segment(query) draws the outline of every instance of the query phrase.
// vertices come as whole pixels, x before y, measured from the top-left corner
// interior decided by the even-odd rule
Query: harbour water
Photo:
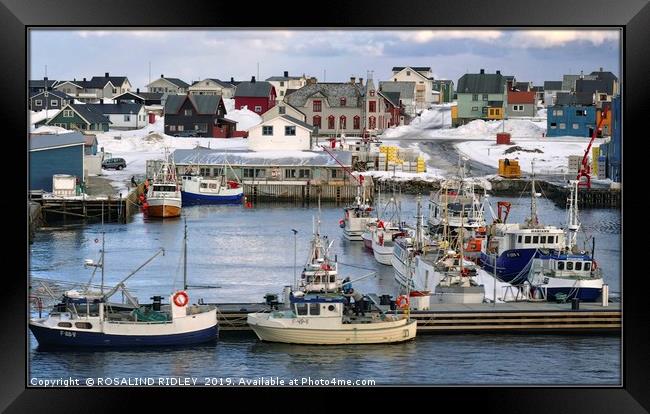
[[[41,351],[30,333],[30,378],[141,377],[198,377],[212,377],[253,380],[260,377],[369,380],[384,384],[620,384],[621,337],[615,336],[476,334],[472,335],[420,335],[413,341],[401,344],[346,347],[322,347],[261,343],[252,335],[222,336],[218,343],[178,349],[87,351]],[[286,203],[258,203],[251,210],[238,206],[191,206],[183,209],[188,225],[188,273],[190,285],[217,286],[211,289],[189,289],[192,301],[202,298],[206,302],[261,302],[266,293],[280,293],[283,286],[292,284],[294,276],[294,229],[298,230],[296,237],[298,274],[306,258],[317,206]],[[126,286],[145,304],[153,294],[167,295],[182,284],[182,253],[183,219],[147,220],[139,213],[128,225],[106,224],[106,285],[112,286],[148,259],[160,247],[165,248],[165,256],[159,256],[130,279]],[[39,231],[30,247],[30,275],[34,277],[87,283],[93,270],[83,268],[84,259],[99,259],[102,224],[91,224]],[[340,264],[340,273],[353,279],[377,270],[377,275],[356,283],[355,288],[367,293],[398,294],[392,268],[378,264],[361,243],[345,241],[338,223],[342,216],[342,205],[322,204],[321,229],[333,242],[332,249]],[[580,212],[583,229],[578,240],[595,235],[597,260],[612,293],[620,291],[620,211],[611,209],[587,209]],[[562,226],[566,220],[565,211],[546,199],[538,199],[538,210],[541,223]],[[522,221],[529,213],[529,197],[518,198],[490,198],[495,210],[497,201],[511,201],[512,207],[508,222]],[[414,223],[415,196],[402,196],[402,220]],[[100,283],[98,271],[92,283]],[[422,197],[426,213],[427,196]]]

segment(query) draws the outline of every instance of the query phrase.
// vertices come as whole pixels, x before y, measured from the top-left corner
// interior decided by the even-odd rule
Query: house
[[[532,82],[515,82],[513,88],[518,91],[524,92],[528,92],[531,91],[532,87]]]
[[[282,101],[278,101],[278,103],[262,115],[263,122],[265,122],[276,117],[280,115],[287,115],[306,123],[306,115],[296,108],[286,102]]]
[[[266,79],[267,82],[271,83],[274,87],[276,91],[277,97],[277,101],[283,101],[286,95],[287,89],[292,89],[296,90],[306,85],[309,78],[307,78],[304,74],[301,76],[289,76],[289,71],[284,71],[283,76],[273,76]]]
[[[95,134],[84,134],[84,140],[85,138],[84,147],[84,155],[97,155],[98,142]]]
[[[621,182],[621,152],[622,148],[621,121],[621,103],[620,96],[618,95],[612,99],[611,106],[611,137],[608,142],[600,145],[600,156],[605,158],[606,170],[606,177],[615,182]]]
[[[508,79],[497,70],[494,74],[485,73],[485,69],[480,69],[479,73],[469,74],[465,74],[459,79],[456,91],[457,97],[458,114],[455,125],[464,124],[475,119],[502,119],[504,115],[506,106],[507,98],[506,92],[507,86],[507,81],[513,83],[514,77]]]
[[[536,92],[532,91],[525,91],[509,90],[507,93],[507,99],[506,116],[510,118],[517,117],[531,117],[535,116],[537,112],[536,97]]]
[[[404,67],[392,67],[392,75],[390,80],[395,81],[406,81],[415,82],[414,99],[415,101],[416,111],[420,111],[424,109],[428,109],[433,99],[433,82],[434,80],[432,76],[431,67],[413,67],[408,66]]]
[[[305,115],[306,122],[318,128],[315,132],[316,135],[331,135],[343,133],[347,135],[361,135],[366,127],[362,109],[365,104],[363,82],[362,78],[357,84],[355,78],[351,78],[350,82],[329,83],[323,82],[308,84],[285,97],[285,101]]]
[[[79,132],[60,134],[29,134],[29,190],[42,190],[48,192],[52,192],[53,175],[60,174],[65,174],[78,177],[81,182],[84,177],[84,146],[86,141],[84,135]]]
[[[365,130],[379,133],[388,128],[391,121],[395,118],[395,114],[394,110],[395,106],[391,101],[376,88],[372,79],[368,79],[364,89],[365,121]],[[394,125],[399,125],[399,109],[397,115],[398,122]],[[333,122],[333,117],[328,119],[328,123]]]
[[[29,102],[30,110],[37,112],[45,109],[58,110],[66,104],[73,102],[73,98],[62,92],[53,90],[51,91],[44,91],[36,93],[29,98]]]
[[[236,89],[235,85],[213,78],[208,78],[194,82],[188,89],[189,94],[196,95],[218,95],[225,99],[229,99],[233,97]]]
[[[141,103],[125,103],[105,104],[101,100],[99,104],[86,104],[86,106],[91,107],[94,111],[102,114],[110,120],[111,124],[111,128],[118,130],[129,130],[142,128],[147,125],[147,113],[143,104]]]
[[[187,93],[190,85],[183,81],[177,78],[165,78],[163,73],[160,78],[146,85],[148,92],[162,93],[175,94],[183,95]]]
[[[222,97],[217,95],[191,95],[169,95],[164,106],[164,131],[166,135],[181,136],[217,137],[226,138],[232,137],[236,127],[236,122],[225,118],[226,110]]]
[[[563,89],[563,81],[544,81],[544,97],[543,101],[546,106],[554,105],[556,102],[556,97],[558,93],[568,93],[572,91],[569,89]]]
[[[549,105],[547,108],[547,136],[551,137],[556,136],[572,136],[591,137],[596,126],[596,108],[593,103],[591,95],[578,93],[573,94],[569,93],[558,93],[555,105]]]
[[[379,88],[382,93],[399,93],[399,99],[406,115],[412,118],[417,115],[414,96],[416,83],[412,81],[408,81],[404,82],[400,81],[379,81]]]
[[[31,96],[37,94],[46,90],[51,91],[58,82],[55,80],[50,80],[46,77],[44,77],[43,80],[29,80],[28,85],[29,95]]]
[[[382,129],[390,127],[409,124],[411,118],[405,112],[404,107],[401,105],[400,92],[391,92],[377,91],[378,95],[384,98],[383,104],[384,110],[383,121]]]
[[[116,103],[134,103],[145,104],[145,99],[140,92],[138,88],[135,92],[130,91],[113,97],[113,101]]]
[[[88,80],[84,78],[80,81],[75,80],[71,81],[60,81],[53,88],[65,93],[82,102],[93,102],[105,98],[110,98],[128,91],[132,88],[127,76],[110,76],[110,72],[106,72],[104,76],[95,76]]]
[[[595,71],[591,72],[589,76],[593,77],[597,80],[604,82],[605,84],[604,92],[608,93],[610,95],[614,96],[620,94],[618,78],[612,73],[608,71],[603,71],[602,66],[599,71]]]
[[[544,86],[533,86],[532,90],[536,93],[536,102],[542,102],[543,105],[544,101]]]
[[[440,92],[440,103],[449,103],[453,101],[454,89],[454,84],[452,80],[433,80],[433,90]]]
[[[268,82],[257,82],[254,75],[249,82],[242,82],[238,84],[234,95],[235,103],[235,109],[241,109],[245,106],[250,110],[261,115],[267,111],[275,105],[276,97],[276,91],[272,84]]]
[[[57,126],[70,130],[89,131],[108,131],[111,122],[108,117],[99,112],[94,109],[94,105],[84,104],[67,104],[55,115],[44,124],[48,125]]]
[[[87,83],[86,79],[84,77],[83,81],[78,81],[75,79],[71,81],[67,80],[57,82],[53,89],[67,94],[68,95],[79,101],[94,101],[97,99],[94,93],[86,93],[83,85]]]
[[[248,130],[248,136],[249,148],[254,151],[267,151],[271,150],[278,151],[292,150],[305,151],[311,150],[312,146],[312,134],[314,130],[313,126],[290,116],[286,115],[280,115],[253,127]]]
[[[611,102],[613,97],[619,93],[618,81],[617,77],[610,72],[603,72],[602,69],[598,72],[592,72],[590,75],[590,79],[585,78],[576,80],[576,92],[581,93],[589,93],[593,94],[595,103],[598,108],[601,108],[603,102]]]

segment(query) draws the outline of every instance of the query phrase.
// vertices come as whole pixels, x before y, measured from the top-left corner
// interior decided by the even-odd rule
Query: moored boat
[[[244,195],[243,187],[238,180],[227,180],[226,171],[224,168],[218,177],[211,177],[199,175],[183,175],[181,192],[182,202],[185,205],[198,204],[221,204],[240,203]],[[226,167],[231,167],[228,163]],[[233,170],[233,175],[237,177]],[[200,171],[199,167],[196,171]]]
[[[176,177],[176,168],[173,161],[166,152],[165,160],[162,164],[160,169],[155,175],[151,184],[149,184],[146,196],[146,213],[148,217],[155,217],[164,218],[179,217],[181,213],[182,201],[181,192]]]

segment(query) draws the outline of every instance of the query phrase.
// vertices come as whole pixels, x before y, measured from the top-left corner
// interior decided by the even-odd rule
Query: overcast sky
[[[348,80],[352,76],[367,78],[369,73],[376,80],[388,80],[393,66],[431,66],[435,79],[452,79],[455,84],[464,73],[478,73],[481,67],[491,74],[500,69],[502,74],[515,75],[518,81],[532,81],[536,86],[546,80],[561,80],[562,74],[579,74],[582,69],[586,74],[601,67],[612,72],[620,78],[620,33],[616,30],[380,30],[334,30],[330,31],[270,30],[202,30],[32,30],[30,41],[30,79],[42,79],[47,64],[48,79],[65,80],[89,78],[109,72],[113,76],[127,75],[133,87],[143,89],[149,81],[149,62],[153,81],[161,75],[179,78],[189,83],[204,78],[247,80],[258,75],[262,79],[289,71],[290,75],[307,74],[329,82]]]

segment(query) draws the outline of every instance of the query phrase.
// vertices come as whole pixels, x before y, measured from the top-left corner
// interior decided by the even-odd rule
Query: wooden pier
[[[317,201],[319,193],[322,201],[346,201],[353,200],[357,195],[357,185],[348,181],[341,182],[339,186],[331,183],[323,184],[288,184],[268,182],[254,183],[249,183],[243,182],[244,194],[249,201],[275,200],[296,201]],[[373,188],[370,187],[366,194],[373,194]]]
[[[621,334],[621,310],[620,303],[611,303],[605,308],[599,303],[580,303],[578,310],[571,310],[571,303],[527,302],[509,302],[494,304],[489,303],[475,304],[432,305],[429,311],[410,311],[410,316],[418,321],[418,335],[442,333],[531,333],[588,333]],[[246,323],[247,313],[270,311],[270,307],[263,303],[236,303],[231,304],[216,304],[218,311],[219,328],[222,333],[237,332],[253,332]],[[385,307],[385,312],[394,312]]]

